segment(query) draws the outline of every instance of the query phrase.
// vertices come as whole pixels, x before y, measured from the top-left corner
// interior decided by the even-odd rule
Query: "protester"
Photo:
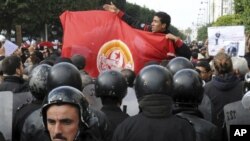
[[[171,18],[167,13],[163,12],[156,12],[153,18],[151,25],[148,25],[137,20],[133,18],[117,8],[111,1],[111,4],[104,4],[103,7],[104,10],[109,11],[115,13],[123,20],[133,27],[139,29],[156,33],[160,33],[167,34],[164,36],[168,39],[173,41],[175,48],[176,54],[180,56],[187,57],[185,58],[190,59],[191,55],[191,52],[189,48],[184,44],[180,38],[172,34],[168,29],[170,27],[171,19]],[[174,54],[167,54],[169,58],[171,56],[173,57],[176,55]]]
[[[0,91],[11,91],[14,93],[22,92],[26,92],[30,90],[28,90],[28,85],[27,81],[24,80],[22,76],[23,76],[23,69],[24,71],[23,65],[20,58],[18,56],[12,55],[14,56],[9,56],[5,58],[4,59],[2,62],[3,80],[3,81],[0,85]]]
[[[212,75],[213,73],[209,64],[207,61],[199,61],[196,65],[196,67],[195,67],[198,72],[200,76],[203,81],[208,82],[212,79]]]
[[[213,62],[215,70],[215,75],[210,82],[206,83],[205,87],[204,88],[204,94],[208,96],[211,101],[211,107],[206,107],[211,109],[211,113],[212,121],[218,128],[224,131],[225,131],[225,126],[223,126],[224,120],[223,108],[226,104],[240,100],[242,98],[243,84],[238,77],[234,74],[232,61],[230,56],[225,53],[221,52],[214,56]],[[227,136],[222,136],[225,137]]]
[[[51,68],[51,66],[44,64],[43,64],[34,68],[31,73],[29,79],[29,89],[31,93],[36,99],[31,102],[26,104],[19,108],[17,112],[14,116],[13,125],[12,140],[15,141],[44,141],[49,138],[44,134],[44,129],[42,124],[42,120],[40,120],[40,112],[44,98],[46,97],[48,92],[46,87],[47,83],[47,77],[49,72]]]

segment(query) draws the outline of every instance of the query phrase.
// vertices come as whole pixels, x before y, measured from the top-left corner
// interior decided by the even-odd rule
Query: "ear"
[[[165,29],[167,29],[167,26],[165,22],[163,25],[162,23],[162,28]]]

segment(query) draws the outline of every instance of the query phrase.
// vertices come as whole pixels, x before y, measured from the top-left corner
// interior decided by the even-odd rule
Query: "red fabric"
[[[73,12],[65,11],[60,17],[64,32],[62,54],[63,57],[70,57],[74,54],[80,54],[86,57],[87,63],[85,69],[91,76],[96,77],[99,73],[107,69],[115,69],[120,70],[123,68],[129,68],[135,70],[136,74],[143,67],[146,62],[154,60],[155,61],[160,61],[169,57],[174,54],[174,47],[172,42],[166,39],[164,34],[154,33],[134,29],[128,25],[123,21],[115,14],[110,12],[104,11],[85,11]],[[170,56],[166,57],[168,53]],[[124,43],[126,45],[120,45]]]

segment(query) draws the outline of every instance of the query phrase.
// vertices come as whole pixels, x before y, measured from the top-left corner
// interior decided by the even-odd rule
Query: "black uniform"
[[[122,111],[119,107],[113,105],[112,107],[112,105],[108,106],[109,105],[104,105],[101,109],[102,112],[104,112],[108,119],[110,123],[110,127],[113,132],[119,124],[128,117],[129,117],[129,115],[123,112]]]
[[[221,141],[221,135],[218,128],[213,124],[205,120],[198,116],[200,114],[193,111],[184,111],[177,114],[177,115],[187,119],[192,123],[194,128],[196,132],[196,141]]]
[[[5,139],[2,133],[0,131],[0,141],[5,141]]]
[[[139,114],[135,116],[128,118],[118,126],[114,133],[113,140],[114,141],[167,141],[165,140],[172,141],[195,141],[195,132],[192,126],[187,120],[183,119],[171,114],[169,116],[155,117],[146,114],[142,112],[142,113]]]
[[[45,134],[43,125],[42,120],[40,114],[42,103],[41,101],[36,101],[34,102],[26,105],[17,111],[15,118],[13,122],[13,141],[35,141],[33,140],[40,141],[44,141],[49,140],[48,136],[46,135]]]
[[[201,102],[203,97],[203,84],[202,80],[199,75],[198,72],[192,69],[182,69],[184,70],[180,70],[173,76],[174,86],[174,91],[173,98],[175,102],[175,106],[174,113],[177,113],[177,115],[187,119],[192,123],[194,128],[196,132],[196,141],[220,141],[221,139],[221,134],[219,133],[219,129],[213,124],[203,119],[203,117],[202,113],[198,110],[198,106]]]

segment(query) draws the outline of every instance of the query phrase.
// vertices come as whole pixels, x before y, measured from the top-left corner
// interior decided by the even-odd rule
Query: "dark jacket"
[[[221,135],[218,128],[213,124],[212,123],[205,120],[200,117],[199,116],[199,111],[198,113],[195,111],[181,111],[183,112],[179,112],[177,115],[187,119],[192,122],[194,128],[196,132],[196,141],[221,141]]]
[[[122,20],[123,20],[128,24],[134,28],[143,30],[148,31],[152,31],[151,25],[148,25],[132,17],[127,14],[122,12],[121,10],[118,14],[118,16],[122,18]],[[178,56],[182,56],[188,59],[190,59],[190,58],[192,54],[190,48],[184,43],[183,43],[180,39],[175,42],[173,42],[173,43],[175,47],[176,55]],[[173,33],[171,33],[168,29],[163,32],[163,34]]]
[[[27,104],[20,108],[17,112],[14,119],[13,124],[13,138],[12,136],[13,141],[35,141],[33,140],[40,141],[45,141],[50,139],[45,134],[43,125],[40,114],[40,109],[42,105],[42,102],[40,101],[34,101],[33,103]]]
[[[12,91],[14,93],[25,92],[29,91],[28,84],[29,83],[22,78],[17,76],[5,76],[1,84],[0,85],[0,91]]]
[[[122,112],[120,108],[114,105],[115,106],[109,105],[110,106],[104,105],[101,109],[102,112],[104,112],[108,119],[110,123],[110,128],[113,132],[119,124],[128,117],[129,117],[129,115],[123,112]]]
[[[2,133],[0,131],[0,141],[5,141],[5,139]]]
[[[212,123],[213,123],[219,127],[220,129],[223,125],[224,121],[224,115],[223,108],[226,104],[231,103],[236,101],[241,100],[242,96],[243,84],[236,76],[230,73],[223,76],[217,76],[213,77],[213,79],[205,85],[204,90],[204,94],[205,94],[210,98],[211,102]]]
[[[167,141],[165,140],[172,141],[195,141],[195,133],[194,129],[189,121],[185,119],[176,116],[172,114],[172,103],[173,105],[172,99],[161,96],[144,96],[143,100],[139,100],[139,104],[141,108],[142,112],[135,116],[130,117],[124,120],[116,129],[113,136],[113,141]]]

